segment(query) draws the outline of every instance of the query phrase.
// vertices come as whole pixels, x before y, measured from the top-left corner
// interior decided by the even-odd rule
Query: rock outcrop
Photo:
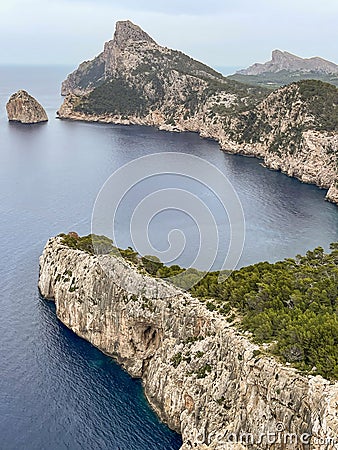
[[[246,336],[242,335],[221,316],[208,310],[200,301],[162,281],[142,274],[121,258],[110,256],[96,256],[64,246],[61,237],[49,240],[40,259],[39,289],[44,297],[55,301],[57,316],[68,327],[107,354],[113,356],[133,377],[141,377],[148,400],[160,417],[173,429],[182,434],[183,442],[182,450],[193,449],[280,449],[291,450],[334,449],[338,428],[338,385],[319,377],[301,375],[294,369],[283,366],[271,357],[262,356]]]
[[[283,70],[291,72],[311,72],[327,74],[338,74],[338,65],[319,57],[305,58],[300,57],[285,51],[273,50],[271,60],[265,63],[256,63],[249,67],[250,68],[240,70],[236,73],[244,75],[258,75],[269,72],[275,73]]]
[[[329,190],[328,199],[336,203],[336,196],[332,194],[338,178],[337,170],[338,142],[338,90],[332,85],[311,80],[293,84],[273,91],[247,85],[226,78],[212,69],[180,52],[160,46],[138,27],[129,21],[117,23],[114,39],[105,44],[104,51],[94,60],[81,64],[78,69],[69,76],[62,86],[62,93],[67,95],[58,113],[59,118],[67,119],[113,123],[148,125],[171,131],[197,131],[201,136],[215,139],[225,151],[256,156],[263,159],[266,166],[286,173],[308,183],[312,183]]]
[[[48,121],[48,117],[44,109],[37,100],[30,95],[24,90],[20,90],[12,95],[6,105],[8,120],[11,121],[20,122],[24,124],[34,124]]]

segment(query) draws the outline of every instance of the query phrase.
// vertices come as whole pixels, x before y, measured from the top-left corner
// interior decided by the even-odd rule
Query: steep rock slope
[[[117,23],[114,39],[105,44],[104,51],[94,60],[84,63],[63,82],[62,91],[67,96],[58,113],[60,118],[115,123],[152,125],[166,130],[183,131],[194,131],[218,141],[223,150],[257,156],[269,167],[280,170],[305,182],[314,183],[321,187],[329,189],[328,198],[336,203],[337,170],[338,90],[332,85],[312,80],[295,83],[272,92],[264,88],[250,86],[226,78],[212,69],[180,52],[159,46],[139,27],[128,21]]]
[[[182,450],[194,448],[219,450],[228,448],[264,450],[270,448],[290,450],[323,449],[322,442],[327,442],[326,449],[334,449],[334,444],[327,439],[338,435],[337,403],[338,399],[338,386],[320,377],[302,376],[293,369],[281,365],[272,358],[256,355],[257,347],[240,334],[221,316],[208,310],[202,303],[165,282],[142,274],[120,258],[109,256],[92,256],[87,253],[64,246],[58,236],[48,242],[40,259],[39,287],[42,295],[55,301],[58,317],[65,325],[109,355],[115,357],[133,376],[142,378],[146,395],[154,409],[169,426],[182,434],[183,440]],[[274,434],[276,442],[271,447]],[[292,440],[287,433],[294,433]]]
[[[12,95],[6,105],[6,108],[9,121],[13,121],[20,122],[26,124],[33,124],[48,121],[48,117],[44,109],[37,100],[30,96],[25,90],[20,90]]]

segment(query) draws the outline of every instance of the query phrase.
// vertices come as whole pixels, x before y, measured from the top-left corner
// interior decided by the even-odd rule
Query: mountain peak
[[[300,72],[304,73],[309,72],[316,72],[326,74],[334,74],[338,73],[338,66],[334,63],[318,57],[306,58],[302,58],[291,53],[276,49],[272,51],[271,60],[263,64],[257,63],[254,64],[248,68],[236,72],[243,75],[259,75],[263,73],[276,73],[281,71],[294,72]]]
[[[138,41],[149,42],[155,44],[157,43],[144,31],[138,26],[131,22],[129,19],[125,21],[117,21],[114,36],[114,41],[116,45],[120,47],[124,47],[128,41]]]
[[[276,49],[272,51],[272,57],[271,61],[279,60],[284,59],[294,59],[301,60],[303,59],[293,54],[286,51],[282,51],[278,49]]]

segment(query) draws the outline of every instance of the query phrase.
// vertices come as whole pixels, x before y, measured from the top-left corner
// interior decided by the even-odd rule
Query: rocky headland
[[[195,449],[274,449],[295,450],[336,448],[334,440],[338,434],[338,385],[318,376],[301,375],[294,368],[283,366],[273,358],[260,353],[258,347],[217,312],[208,310],[205,304],[164,281],[146,275],[120,257],[105,255],[96,256],[64,245],[61,236],[49,240],[40,259],[39,290],[45,298],[55,301],[57,317],[69,328],[107,354],[113,357],[134,377],[142,377],[145,393],[151,405],[164,422],[183,436],[182,450]]]
[[[197,132],[203,137],[215,139],[225,151],[255,156],[262,159],[266,166],[328,190],[327,199],[337,203],[338,106],[338,89],[333,85],[313,80],[302,81],[274,90],[241,83],[225,77],[209,67],[177,51],[160,46],[145,32],[129,21],[117,23],[114,38],[105,44],[103,52],[93,60],[82,63],[62,84],[62,94],[67,96],[58,112],[58,118],[120,124],[138,124],[154,126],[164,130]]]
[[[24,124],[34,124],[48,121],[48,117],[45,110],[37,100],[33,97],[23,90],[20,90],[11,96],[6,105],[6,108],[9,121],[20,122]]]

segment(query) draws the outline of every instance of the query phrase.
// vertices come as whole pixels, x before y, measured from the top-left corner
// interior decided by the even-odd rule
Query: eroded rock
[[[33,97],[23,90],[19,90],[19,91],[12,95],[6,105],[8,120],[11,121],[20,122],[26,124],[34,124],[48,121],[48,117],[45,110],[37,100]]]

